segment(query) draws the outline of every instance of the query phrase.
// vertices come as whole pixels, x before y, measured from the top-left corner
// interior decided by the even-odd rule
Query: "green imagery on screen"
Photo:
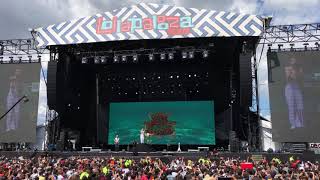
[[[181,144],[208,145],[215,145],[214,107],[214,101],[176,101],[174,102],[136,102],[114,103],[110,103],[108,143],[113,144],[115,135],[119,134],[120,144],[130,144],[134,141],[140,142],[140,131],[143,127],[145,130],[145,143],[154,144],[176,144],[180,142]]]

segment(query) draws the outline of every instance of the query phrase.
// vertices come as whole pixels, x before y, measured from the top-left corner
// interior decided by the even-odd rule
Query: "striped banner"
[[[39,47],[43,47],[53,45],[74,44],[125,40],[150,39],[190,38],[203,37],[214,37],[251,36],[258,36],[262,35],[263,29],[263,21],[261,17],[255,15],[241,14],[217,11],[213,11],[202,9],[187,8],[163,5],[144,3],[123,8],[88,17],[78,19],[48,26],[36,29],[37,35],[36,39]]]

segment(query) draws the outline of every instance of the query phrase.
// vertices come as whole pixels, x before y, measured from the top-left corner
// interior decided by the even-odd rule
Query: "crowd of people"
[[[318,162],[305,162],[301,160],[291,158],[287,161],[282,161],[276,158],[269,161],[265,159],[255,162],[250,159],[242,160],[239,158],[225,158],[217,156],[213,156],[192,161],[182,158],[177,158],[172,160],[146,157],[144,158],[125,159],[127,158],[99,157],[91,158],[77,157],[61,158],[46,156],[39,156],[31,158],[25,158],[21,157],[15,158],[11,158],[1,157],[0,162],[0,179],[9,179],[18,180],[22,179],[41,180],[49,179],[50,180],[74,180],[78,179],[117,180],[155,180],[159,179],[174,180],[193,179],[198,180],[235,179],[303,179],[308,180],[319,179],[319,166]],[[251,165],[244,167],[244,163]]]

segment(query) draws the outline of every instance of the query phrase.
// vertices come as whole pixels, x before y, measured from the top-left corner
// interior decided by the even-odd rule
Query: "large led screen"
[[[175,102],[144,102],[112,103],[110,104],[109,121],[109,128],[108,143],[113,145],[115,136],[118,135],[120,140],[120,144],[130,144],[135,141],[139,143],[158,144],[202,144],[211,145],[215,144],[214,108],[214,104],[213,101],[179,101]],[[141,136],[143,136],[143,141],[141,141]]]
[[[305,51],[303,52],[288,52],[268,53],[269,77],[269,85],[270,107],[272,124],[273,140],[279,142],[320,142],[319,130],[320,126],[320,51]]]
[[[15,142],[35,142],[36,136],[36,127],[38,106],[39,94],[40,64],[36,63],[29,63],[27,64],[0,64],[0,82],[1,86],[0,91],[0,115],[3,116],[7,112],[8,112],[0,121],[0,142],[4,142],[8,143]],[[21,98],[25,96],[27,98]]]

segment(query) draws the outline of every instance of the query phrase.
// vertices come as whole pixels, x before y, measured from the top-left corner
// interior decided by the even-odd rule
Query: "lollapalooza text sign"
[[[137,30],[163,30],[167,32],[170,36],[179,35],[185,35],[189,34],[192,27],[194,26],[192,22],[192,18],[189,16],[153,16],[150,18],[141,18],[135,17],[129,18],[124,21],[119,20],[115,15],[111,20],[106,20],[102,17],[97,18],[96,29],[96,33],[101,35],[106,34],[119,33],[134,32]]]

